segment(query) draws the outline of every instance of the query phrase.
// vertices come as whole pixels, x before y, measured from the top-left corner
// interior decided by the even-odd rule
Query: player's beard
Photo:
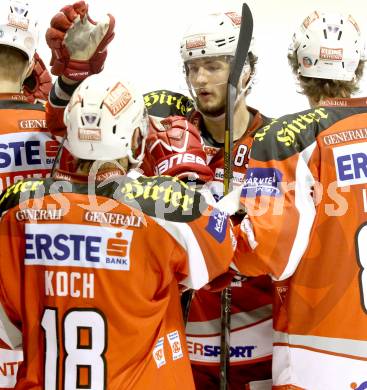
[[[211,104],[204,103],[204,104],[201,103],[199,98],[197,98],[197,107],[200,112],[204,115],[206,116],[217,117],[223,115],[225,112],[225,100],[224,98],[219,101],[215,104],[211,105]]]

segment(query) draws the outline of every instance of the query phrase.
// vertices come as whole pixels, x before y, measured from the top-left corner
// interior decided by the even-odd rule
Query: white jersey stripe
[[[312,348],[319,350],[320,352],[325,351],[325,353],[331,353],[341,355],[346,355],[357,358],[367,359],[367,341],[363,340],[356,340],[339,338],[303,335],[294,335],[276,331],[273,338],[275,343],[284,343],[299,347]]]
[[[299,221],[296,235],[287,265],[280,277],[279,280],[284,280],[291,276],[295,271],[308,245],[310,232],[313,224],[316,213],[315,207],[311,192],[311,188],[314,184],[315,181],[307,165],[312,153],[316,147],[316,142],[314,142],[301,152],[298,161],[296,172],[295,205],[299,213]]]
[[[252,325],[259,322],[267,319],[272,316],[272,305],[265,305],[263,306],[248,312],[244,312],[233,314],[231,316],[231,330],[236,330],[237,328],[241,328]],[[220,331],[220,318],[215,319],[206,321],[187,322],[186,329],[186,334],[195,336],[199,335],[216,334]]]
[[[156,222],[170,234],[186,251],[188,255],[189,267],[189,275],[183,280],[179,282],[190,288],[199,289],[209,282],[209,275],[205,260],[199,244],[192,230],[188,224],[168,221],[158,218],[153,218]]]

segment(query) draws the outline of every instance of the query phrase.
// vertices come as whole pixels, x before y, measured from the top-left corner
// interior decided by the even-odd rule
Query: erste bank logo
[[[37,224],[27,223],[25,226],[25,265],[62,266],[92,268],[125,271],[130,271],[130,252],[133,235],[133,231],[121,228],[116,228],[71,224]]]
[[[347,145],[333,148],[333,152],[336,171],[337,181],[338,187],[342,187],[352,185],[363,184],[367,183],[367,142],[362,142],[360,143]]]
[[[33,170],[51,169],[55,157],[56,157],[59,145],[57,141],[51,139],[47,133],[43,132],[21,132],[17,133],[0,135],[0,174],[11,172],[19,172]]]

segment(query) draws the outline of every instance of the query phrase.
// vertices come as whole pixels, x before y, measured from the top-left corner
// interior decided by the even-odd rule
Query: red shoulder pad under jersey
[[[51,105],[49,101],[47,101],[46,104],[46,120],[48,128],[51,134],[54,136],[64,137],[66,133],[66,128],[63,119],[65,107],[55,107]]]
[[[151,122],[150,132],[149,132],[146,143],[146,152],[149,156],[153,168],[156,175],[163,175],[176,176],[181,178],[191,178],[205,182],[212,180],[213,174],[206,162],[206,154],[203,147],[203,143],[198,129],[185,118],[178,116],[172,116],[155,123]]]
[[[44,63],[38,54],[39,53],[35,53],[34,58],[34,65],[33,70],[30,76],[26,78],[23,84],[23,91],[26,96],[29,102],[34,103],[37,99],[45,101],[48,99],[48,95],[51,89],[52,85],[52,80],[50,75]]]

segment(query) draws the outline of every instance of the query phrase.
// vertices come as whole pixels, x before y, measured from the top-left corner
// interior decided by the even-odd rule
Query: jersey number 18
[[[64,352],[64,356],[62,364],[63,369],[62,388],[66,390],[90,389],[97,390],[102,390],[106,389],[106,361],[104,356],[107,346],[107,329],[105,320],[102,314],[95,310],[72,309],[67,312],[64,317],[61,324],[61,340],[58,329],[58,311],[54,308],[46,308],[44,312],[41,323],[41,325],[45,333],[45,345],[44,390],[57,390],[60,372],[59,355],[59,349],[62,345]]]

